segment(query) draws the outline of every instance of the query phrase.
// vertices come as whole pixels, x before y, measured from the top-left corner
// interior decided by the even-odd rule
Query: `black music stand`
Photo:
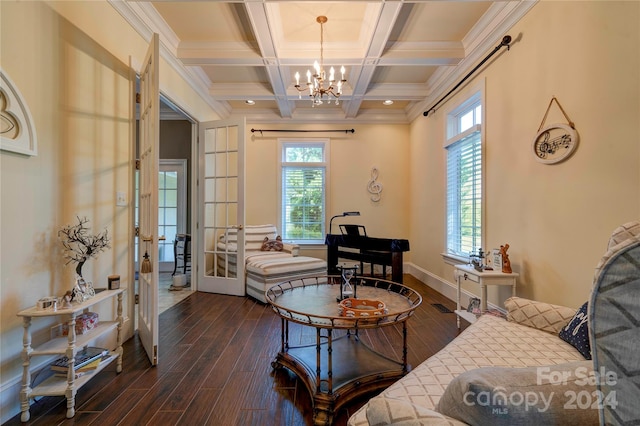
[[[361,225],[347,224],[340,224],[339,227],[341,231],[342,235],[357,236],[367,236],[366,230],[365,226]]]

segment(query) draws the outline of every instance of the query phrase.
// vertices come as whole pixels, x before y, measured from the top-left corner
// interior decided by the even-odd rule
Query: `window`
[[[280,141],[281,153],[280,162],[281,166],[280,185],[281,208],[280,212],[281,222],[280,227],[283,239],[300,243],[323,243],[325,232],[327,166],[328,150],[328,141]]]
[[[158,240],[159,253],[158,260],[163,271],[173,270],[174,262],[174,253],[173,248],[176,234],[184,231],[186,227],[186,184],[185,180],[186,160],[181,159],[175,160],[161,160],[159,161],[158,184],[159,189],[158,204],[158,236],[165,236],[164,240]],[[135,215],[137,224],[139,207],[138,203],[139,191],[139,174],[136,170],[135,177]],[[138,242],[136,238],[136,245],[135,256],[137,262],[137,246]]]
[[[445,145],[447,152],[447,215],[446,234],[447,254],[460,257],[468,257],[470,253],[475,253],[482,245],[482,225],[483,221],[482,206],[482,138],[481,134],[482,114],[481,94],[477,93],[449,114],[447,118],[447,141]]]

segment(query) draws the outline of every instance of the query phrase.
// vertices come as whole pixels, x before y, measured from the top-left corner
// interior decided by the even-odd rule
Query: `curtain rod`
[[[260,132],[261,134],[264,132],[297,132],[295,133],[302,132],[304,133],[309,132],[313,132],[317,133],[326,132],[338,132],[351,133],[355,133],[355,129],[335,130],[303,130],[281,129],[253,129],[252,127],[251,131],[252,133],[256,132]]]
[[[440,104],[444,100],[452,93],[474,73],[490,58],[499,50],[506,45],[508,51],[510,47],[509,44],[512,39],[510,35],[505,35],[499,45],[494,48],[494,50],[490,53],[475,67],[457,84],[445,95],[437,102],[433,106],[423,113],[424,116],[428,116],[429,112],[435,111],[436,106]]]

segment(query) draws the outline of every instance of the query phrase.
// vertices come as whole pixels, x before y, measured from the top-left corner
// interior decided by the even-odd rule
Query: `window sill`
[[[453,265],[453,266],[463,264],[469,264],[469,258],[447,253],[441,253],[443,260],[446,264]]]
[[[326,247],[324,241],[318,240],[284,240],[283,242],[290,244],[298,245],[298,246],[306,248],[321,248]]]

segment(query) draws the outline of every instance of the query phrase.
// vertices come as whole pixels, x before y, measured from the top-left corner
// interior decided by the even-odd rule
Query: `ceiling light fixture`
[[[342,86],[347,81],[345,78],[345,69],[342,65],[340,69],[341,75],[341,79],[337,81],[337,86],[333,87],[336,83],[335,76],[335,71],[332,66],[329,71],[328,87],[324,87],[327,79],[323,64],[323,26],[328,20],[326,16],[318,16],[316,20],[320,25],[321,29],[320,44],[320,64],[316,60],[313,65],[315,72],[313,75],[309,69],[306,74],[307,78],[306,88],[300,87],[300,75],[297,71],[295,75],[296,83],[295,88],[300,92],[308,90],[313,106],[323,104],[323,96],[327,96],[328,101],[331,102],[333,96],[335,99],[335,104],[339,106],[339,98],[342,93]],[[301,100],[301,93],[299,96]]]
[[[384,103],[382,104],[387,105],[391,105],[395,102],[392,100],[386,100],[382,102]]]
[[[248,105],[254,105],[255,103],[255,101],[250,99],[248,100],[247,100],[244,102]]]

